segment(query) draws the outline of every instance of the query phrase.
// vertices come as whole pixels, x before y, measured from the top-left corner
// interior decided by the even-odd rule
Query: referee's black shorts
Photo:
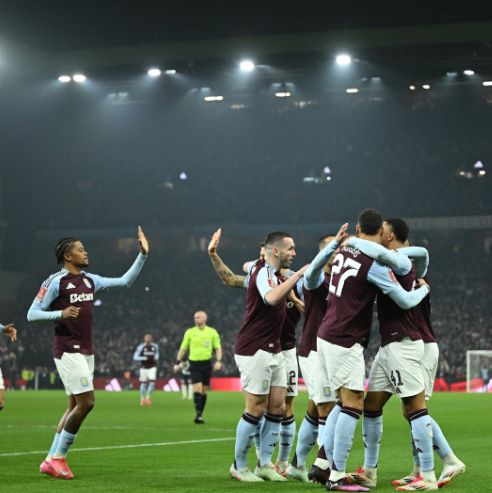
[[[197,361],[190,361],[190,368],[191,380],[193,384],[200,383],[207,386],[210,386],[210,382],[212,371],[212,365],[211,360]]]

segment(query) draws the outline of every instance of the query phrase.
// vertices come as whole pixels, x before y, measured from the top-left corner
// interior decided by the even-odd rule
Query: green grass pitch
[[[57,423],[65,409],[66,397],[62,391],[42,391],[38,392],[6,392],[5,409],[0,414],[0,493],[59,492],[67,491],[90,492],[232,492],[249,490],[264,491],[324,491],[320,484],[304,484],[291,480],[285,483],[265,483],[249,484],[236,482],[229,477],[229,467],[233,461],[235,428],[243,410],[243,398],[241,393],[210,393],[204,415],[207,424],[202,426],[193,424],[194,413],[192,401],[182,401],[179,393],[154,392],[152,407],[140,407],[138,392],[96,392],[96,407],[84,424],[68,456],[68,462],[75,477],[73,481],[54,480],[39,473],[39,466],[51,444]],[[445,488],[451,492],[491,491],[488,458],[492,441],[492,395],[439,393],[428,404],[431,414],[441,426],[456,454],[467,466],[467,472]],[[408,424],[401,418],[400,403],[392,398],[384,412],[384,429],[379,466],[377,492],[395,491],[390,481],[410,473],[413,465]],[[360,422],[348,464],[348,471],[355,470],[358,463],[363,463],[363,449]],[[295,404],[298,428],[307,409],[307,394],[302,392]],[[249,456],[250,469],[255,466],[254,445]],[[436,475],[440,474],[442,468],[440,459],[436,455]],[[310,466],[314,460],[315,451],[307,458]],[[143,444],[161,444],[142,447],[124,447]]]

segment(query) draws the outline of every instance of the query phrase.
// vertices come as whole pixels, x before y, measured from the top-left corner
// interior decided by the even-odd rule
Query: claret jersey
[[[234,355],[253,356],[259,349],[271,353],[277,353],[281,352],[280,338],[286,315],[286,305],[285,301],[276,306],[269,305],[265,300],[266,294],[280,283],[281,273],[262,258],[254,262],[245,281],[247,287],[246,306],[246,312],[235,344]]]
[[[42,285],[29,310],[27,317],[29,322],[39,322],[54,321],[53,355],[55,359],[60,359],[63,353],[80,353],[88,355],[94,355],[92,330],[94,293],[118,289],[129,288],[137,277],[147,257],[140,253],[133,265],[127,273],[120,278],[107,278],[87,273],[83,271],[79,274],[72,274],[66,268],[50,276]],[[62,311],[71,305],[80,308],[78,318],[62,319]]]
[[[156,362],[159,358],[159,352],[157,344],[153,343],[146,344],[145,342],[139,345],[136,350],[134,356],[134,361],[140,361],[141,368],[149,369],[157,366]]]
[[[364,348],[368,345],[372,319],[372,310],[374,301],[379,289],[385,294],[390,296],[402,309],[409,309],[418,304],[428,293],[428,289],[424,287],[415,291],[405,291],[390,268],[376,261],[363,253],[359,249],[349,246],[344,246],[336,256],[333,263],[327,311],[317,336],[331,343],[348,348],[359,342]]]

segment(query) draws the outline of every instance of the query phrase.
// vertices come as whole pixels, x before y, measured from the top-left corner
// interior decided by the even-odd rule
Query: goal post
[[[492,391],[492,384],[491,380],[492,376],[492,350],[468,350],[466,353],[466,372],[467,392],[479,392],[483,391],[485,392]],[[472,389],[471,381],[475,382],[480,379],[482,382],[481,388],[476,386],[476,382]]]

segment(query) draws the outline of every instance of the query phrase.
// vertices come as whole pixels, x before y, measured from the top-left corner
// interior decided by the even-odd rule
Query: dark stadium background
[[[153,333],[161,348],[160,376],[169,378],[183,331],[192,324],[194,310],[207,309],[210,323],[221,332],[225,351],[223,376],[237,376],[231,350],[243,316],[244,292],[224,287],[214,272],[205,250],[211,235],[218,227],[224,228],[219,253],[235,272],[258,254],[258,245],[271,228],[291,231],[298,246],[297,268],[314,258],[317,238],[349,220],[353,232],[359,211],[375,207],[385,215],[409,218],[412,243],[427,246],[431,256],[430,279],[434,321],[441,351],[440,375],[450,383],[464,379],[466,349],[492,349],[490,248],[492,243],[492,87],[482,83],[492,80],[492,8],[483,2],[412,3],[390,2],[242,2],[184,2],[141,1],[57,2],[3,1],[0,19],[0,179],[0,322],[17,324],[19,342],[0,341],[1,366],[5,376],[16,381],[24,370],[52,369],[50,326],[27,324],[26,312],[42,281],[57,269],[52,249],[59,237],[76,234],[88,249],[93,273],[118,276],[128,268],[137,252],[136,227],[141,224],[151,243],[151,258],[130,292],[100,296],[102,304],[95,308],[96,376],[121,377],[125,370],[135,370],[131,354],[146,332]],[[85,83],[59,83],[59,75],[86,74]],[[366,359],[369,366],[378,346],[377,323]],[[245,58],[255,62],[256,69],[246,74],[237,67]],[[345,52],[353,58],[349,66],[336,65],[335,56]],[[153,79],[146,74],[150,67],[160,67],[162,75]],[[224,100],[208,102],[206,96],[222,96]]]

